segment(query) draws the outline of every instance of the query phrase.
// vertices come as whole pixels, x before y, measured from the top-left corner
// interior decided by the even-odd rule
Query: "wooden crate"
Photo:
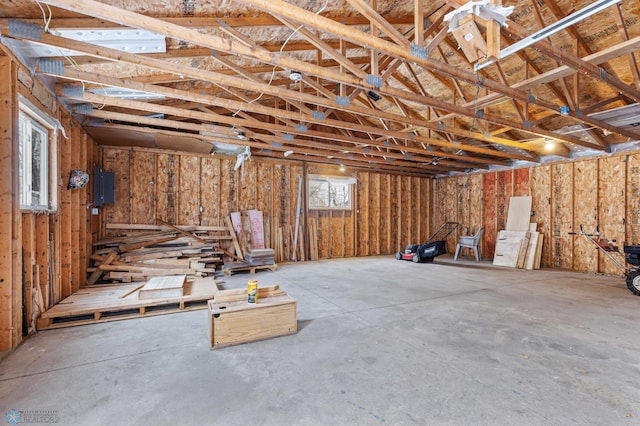
[[[258,304],[249,304],[246,300],[223,302],[216,303],[214,299],[208,302],[209,312],[209,332],[211,348],[213,349],[297,333],[296,301],[284,293],[283,295],[268,297],[259,300]]]

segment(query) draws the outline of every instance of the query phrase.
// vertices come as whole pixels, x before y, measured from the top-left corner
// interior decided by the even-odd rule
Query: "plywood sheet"
[[[432,207],[431,203],[432,187],[433,180],[425,178],[422,178],[420,188],[421,195],[419,215],[420,219],[420,241],[426,241],[427,237],[432,233],[430,228]]]
[[[590,233],[595,233],[598,225],[598,162],[594,160],[579,161],[574,163],[574,214],[573,231],[577,233],[582,225],[584,231]],[[598,272],[598,251],[587,239],[581,236],[575,236],[573,242],[574,259],[573,268],[580,271],[591,272]]]
[[[626,216],[627,220],[626,241],[626,245],[640,245],[640,154],[628,155],[627,164],[627,188],[626,192],[627,196],[627,211]]]
[[[411,205],[411,191],[410,182],[409,178],[405,176],[400,176],[401,194],[401,204],[403,207],[404,216],[402,221],[401,219],[401,235],[402,241],[406,241],[408,245],[409,244],[418,243],[418,241],[415,241],[415,237],[412,233],[412,224],[410,219],[407,219],[407,210]]]
[[[494,257],[497,234],[496,203],[496,173],[487,173],[483,175],[483,199],[484,225],[485,229],[483,238],[484,252],[484,256],[492,258]]]
[[[358,216],[357,220],[358,226],[358,255],[363,256],[369,255],[370,246],[369,231],[369,202],[370,198],[369,193],[369,173],[363,172],[357,173],[358,184],[357,207],[357,212]]]
[[[538,251],[539,235],[541,235],[537,232],[530,232],[530,236],[529,241],[526,252],[525,258],[524,269],[531,270],[535,269],[536,255]]]
[[[536,167],[531,169],[530,180],[530,184],[532,199],[532,205],[533,217],[530,219],[537,224],[537,228],[539,233],[544,236],[541,248],[541,265],[547,267],[551,267],[551,248],[549,243],[551,234],[551,166],[547,165]]]
[[[598,160],[599,177],[598,181],[599,215],[600,220],[599,222],[601,237],[613,241],[620,242],[624,242],[626,200],[625,196],[626,184],[626,158],[622,156],[602,158]],[[624,272],[602,253],[600,253],[600,272],[608,274],[615,274],[619,275]]]
[[[456,178],[457,182],[457,186],[459,213],[457,220],[460,224],[460,226],[455,233],[456,242],[460,235],[472,235],[472,231],[470,223],[471,210],[470,195],[470,176],[460,176]]]
[[[138,300],[160,299],[165,298],[182,297],[184,294],[184,285],[186,281],[186,275],[178,275],[174,276],[163,276],[151,278],[140,290],[138,294]]]
[[[329,211],[323,210],[318,212],[318,217],[317,221],[318,229],[317,227],[318,245],[318,255],[320,259],[331,258],[331,229],[330,216]]]
[[[257,200],[258,183],[257,180],[257,166],[256,161],[245,161],[245,162],[239,173],[239,192],[238,203],[240,211],[248,210],[256,208]],[[297,179],[294,179],[295,185],[290,189],[294,191],[294,197],[297,197]]]
[[[330,222],[331,230],[331,258],[337,258],[344,257],[345,253],[345,219],[343,211],[332,211],[331,214],[331,224]]]
[[[200,185],[200,196],[202,208],[201,219],[201,225],[219,226],[223,224],[220,210],[220,159],[213,157],[202,157],[200,165],[201,174]]]
[[[176,155],[170,154],[158,154],[157,159],[157,166],[156,170],[157,176],[157,183],[155,187],[155,194],[157,202],[156,211],[156,217],[169,223],[175,224],[177,219],[176,213],[177,201],[176,193],[177,189],[179,173]],[[126,221],[122,222],[108,222],[111,223],[128,223]]]
[[[573,265],[573,237],[568,233],[572,231],[573,223],[573,163],[552,164],[552,266],[556,268],[571,269]]]
[[[389,192],[391,217],[390,226],[390,234],[392,251],[402,251],[407,243],[401,240],[400,228],[400,224],[403,215],[403,211],[400,198],[400,194],[398,189],[399,185],[399,176],[391,175],[389,178]]]
[[[459,222],[458,193],[458,186],[455,179],[446,179],[445,212],[444,221],[436,226],[440,227],[445,221]],[[446,249],[448,253],[454,253],[457,242],[457,239],[454,235],[447,237]]]
[[[178,206],[177,223],[182,224],[200,224],[200,193],[199,195],[201,174],[200,171],[200,160],[198,156],[181,155],[179,158],[179,181],[177,197],[178,197]]]
[[[221,217],[227,216],[230,212],[239,210],[238,205],[238,186],[237,179],[238,175],[234,169],[235,162],[225,157],[221,159],[220,170],[220,213]]]
[[[344,256],[351,257],[356,256],[356,248],[357,242],[355,241],[354,224],[354,216],[353,210],[348,210],[343,212],[344,218]]]
[[[503,266],[515,268],[517,266],[520,252],[526,232],[504,231],[500,231],[496,240],[494,260],[493,259],[493,264],[497,266]]]
[[[411,234],[415,240],[421,242],[425,240],[421,238],[420,219],[420,201],[421,197],[420,184],[420,178],[416,177],[409,177],[411,190],[410,192],[411,198],[411,212],[415,214],[410,214],[411,220]]]
[[[529,184],[530,168],[522,168],[520,169],[515,169],[513,172],[513,196],[521,196],[530,195]]]
[[[437,229],[438,225],[439,224],[444,222],[445,212],[444,200],[446,199],[446,185],[444,179],[435,179],[433,185],[433,212],[432,221],[430,225],[430,233]]]
[[[380,238],[380,181],[378,173],[371,173],[369,176],[369,221],[368,225],[369,233],[370,255],[376,255],[380,254],[380,247],[379,249]]]
[[[155,176],[156,154],[148,151],[135,150],[132,154],[131,163],[132,176],[131,183],[131,194],[132,198],[131,209],[131,223],[140,224],[151,224],[155,222],[155,209],[151,207],[155,205],[155,192],[156,180]]]
[[[271,215],[272,196],[273,198],[272,190],[273,176],[273,165],[268,163],[256,163],[257,173],[257,202],[256,209],[263,211],[267,215]],[[305,187],[302,192],[306,193]],[[304,209],[305,203],[302,204]]]
[[[103,160],[103,170],[108,171],[115,172],[116,188],[116,204],[108,204],[104,206],[104,212],[110,223],[130,223],[131,216],[130,201],[130,180],[129,176],[130,168],[130,151],[126,150],[112,149],[110,150],[105,150]]]
[[[391,242],[392,227],[393,225],[391,212],[390,175],[384,174],[380,176],[379,190],[380,198],[380,221],[379,225],[380,229],[380,250],[381,254],[390,254],[394,252]]]
[[[504,171],[497,172],[496,181],[496,207],[497,229],[502,230],[506,229],[509,201],[513,194],[513,170],[506,170]]]
[[[520,196],[518,197],[511,197],[509,201],[508,214],[505,230],[510,231],[529,231],[530,216],[532,200],[530,196]]]

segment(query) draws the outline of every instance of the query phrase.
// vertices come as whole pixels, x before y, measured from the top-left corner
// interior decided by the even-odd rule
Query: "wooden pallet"
[[[138,294],[142,284],[127,284],[105,285],[84,288],[66,298],[42,314],[37,323],[37,330],[58,328],[126,319],[203,309],[207,309],[207,301],[214,298],[218,290],[217,284],[213,278],[204,278],[185,283],[184,288],[184,296],[178,297],[138,300]]]
[[[268,269],[272,271],[277,271],[277,264],[267,265],[258,265],[236,264],[226,264],[222,269],[227,277],[231,276],[235,272],[248,271],[252,274],[255,274],[257,270],[261,270]]]

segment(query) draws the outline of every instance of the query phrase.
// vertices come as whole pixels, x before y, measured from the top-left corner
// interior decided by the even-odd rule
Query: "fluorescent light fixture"
[[[576,12],[511,45],[500,51],[499,59],[503,59],[566,28],[571,26],[615,4],[621,2],[621,0],[601,0],[595,2]],[[474,69],[477,71],[486,67],[495,61],[486,61],[475,64]]]
[[[102,87],[100,88],[90,89],[86,91],[96,94],[123,99],[136,100],[142,100],[162,99],[166,98],[162,95],[153,93],[140,91],[125,89],[114,87]]]
[[[142,54],[147,53],[166,53],[166,40],[164,36],[150,31],[138,29],[112,29],[78,30],[62,29],[60,30],[51,30],[52,34],[58,36],[118,50],[130,53]],[[77,56],[86,54],[71,50],[52,47],[37,43],[32,43],[29,54],[35,57]]]

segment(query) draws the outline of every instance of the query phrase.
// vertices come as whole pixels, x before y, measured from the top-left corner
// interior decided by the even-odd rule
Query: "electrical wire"
[[[284,49],[293,36],[304,26],[301,24],[287,37],[279,50],[278,54],[282,55]],[[276,68],[277,70],[277,65],[274,65],[271,74],[270,78],[267,84],[271,85],[275,76]],[[323,6],[314,14],[318,15],[324,11],[327,8],[329,0],[325,0]],[[264,93],[262,93],[257,97],[246,103],[251,104],[257,101],[263,97]],[[234,118],[243,110],[239,109],[234,113],[232,115]]]
[[[49,13],[49,14],[48,18],[44,9],[41,4],[38,0],[34,0],[40,9],[43,15],[44,25],[44,32],[46,33],[50,32],[49,29],[50,24],[52,19],[52,12],[50,6],[47,4],[45,4]]]

